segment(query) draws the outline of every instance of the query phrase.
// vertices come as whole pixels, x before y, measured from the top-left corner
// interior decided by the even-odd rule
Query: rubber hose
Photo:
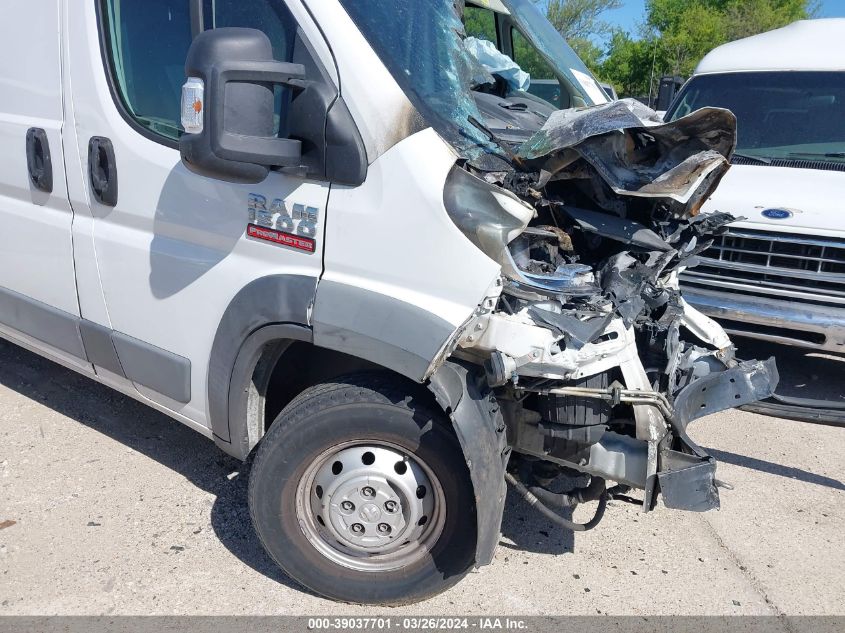
[[[505,480],[512,485],[529,504],[554,523],[566,529],[573,531],[585,531],[593,529],[600,522],[604,515],[607,503],[607,495],[605,491],[601,494],[596,512],[594,516],[589,522],[582,524],[571,521],[564,518],[550,509],[543,503],[529,490],[510,473],[505,473]]]
[[[541,502],[559,509],[570,508],[575,508],[578,504],[598,500],[606,489],[605,483],[603,479],[599,477],[591,477],[590,483],[587,487],[576,489],[568,493],[555,493],[539,486],[533,486],[528,489]]]

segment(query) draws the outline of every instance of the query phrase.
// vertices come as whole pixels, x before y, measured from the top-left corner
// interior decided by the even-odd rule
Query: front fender
[[[505,423],[495,397],[487,386],[483,373],[475,370],[471,366],[448,360],[431,376],[428,385],[438,403],[450,417],[464,454],[474,489],[477,527],[476,567],[491,563],[499,540],[506,493],[505,471],[510,453],[507,443]]]

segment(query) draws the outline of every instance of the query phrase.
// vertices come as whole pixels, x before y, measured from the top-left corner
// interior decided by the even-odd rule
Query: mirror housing
[[[303,150],[299,140],[280,138],[274,135],[275,110],[274,85],[279,84],[301,91],[305,86],[305,67],[301,64],[278,62],[273,59],[271,42],[264,33],[256,29],[227,27],[204,31],[195,37],[187,55],[185,70],[188,82],[183,90],[183,117],[193,118],[194,125],[180,138],[179,147],[182,160],[188,169],[203,176],[239,183],[256,183],[265,179],[271,167],[300,168]],[[186,95],[195,101],[186,104]]]

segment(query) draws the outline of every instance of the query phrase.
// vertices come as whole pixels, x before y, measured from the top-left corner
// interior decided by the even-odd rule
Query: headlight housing
[[[518,295],[520,290],[548,295],[567,294],[595,294],[594,276],[590,268],[581,264],[563,264],[551,273],[539,273],[523,270],[515,259],[513,249],[521,253],[528,248],[531,239],[555,239],[554,235],[541,229],[529,228],[528,223],[537,215],[534,209],[511,192],[478,178],[456,164],[447,178],[444,189],[444,206],[451,219],[471,242],[489,257],[501,266],[503,275],[512,282],[510,286]],[[514,242],[514,249],[508,248]]]

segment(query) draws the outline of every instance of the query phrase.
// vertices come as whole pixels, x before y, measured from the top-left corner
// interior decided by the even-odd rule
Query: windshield
[[[703,75],[692,78],[680,96],[669,117],[674,120],[704,106],[715,106],[729,109],[736,115],[738,136],[736,152],[743,158],[759,159],[761,164],[771,160],[788,165],[788,161],[815,161],[845,163],[845,73],[839,72],[748,72]]]
[[[461,20],[462,0],[393,0],[389,2],[363,2],[359,0],[340,0],[341,4],[425,120],[460,151],[470,156],[486,151],[495,151],[489,136],[472,122],[484,122],[471,92],[474,87],[495,82],[493,78],[464,46],[464,28]],[[581,61],[530,0],[501,0],[510,13],[508,17],[532,43],[538,54],[548,62],[577,98],[576,102],[591,105],[605,101],[602,93],[594,94],[595,80]]]

